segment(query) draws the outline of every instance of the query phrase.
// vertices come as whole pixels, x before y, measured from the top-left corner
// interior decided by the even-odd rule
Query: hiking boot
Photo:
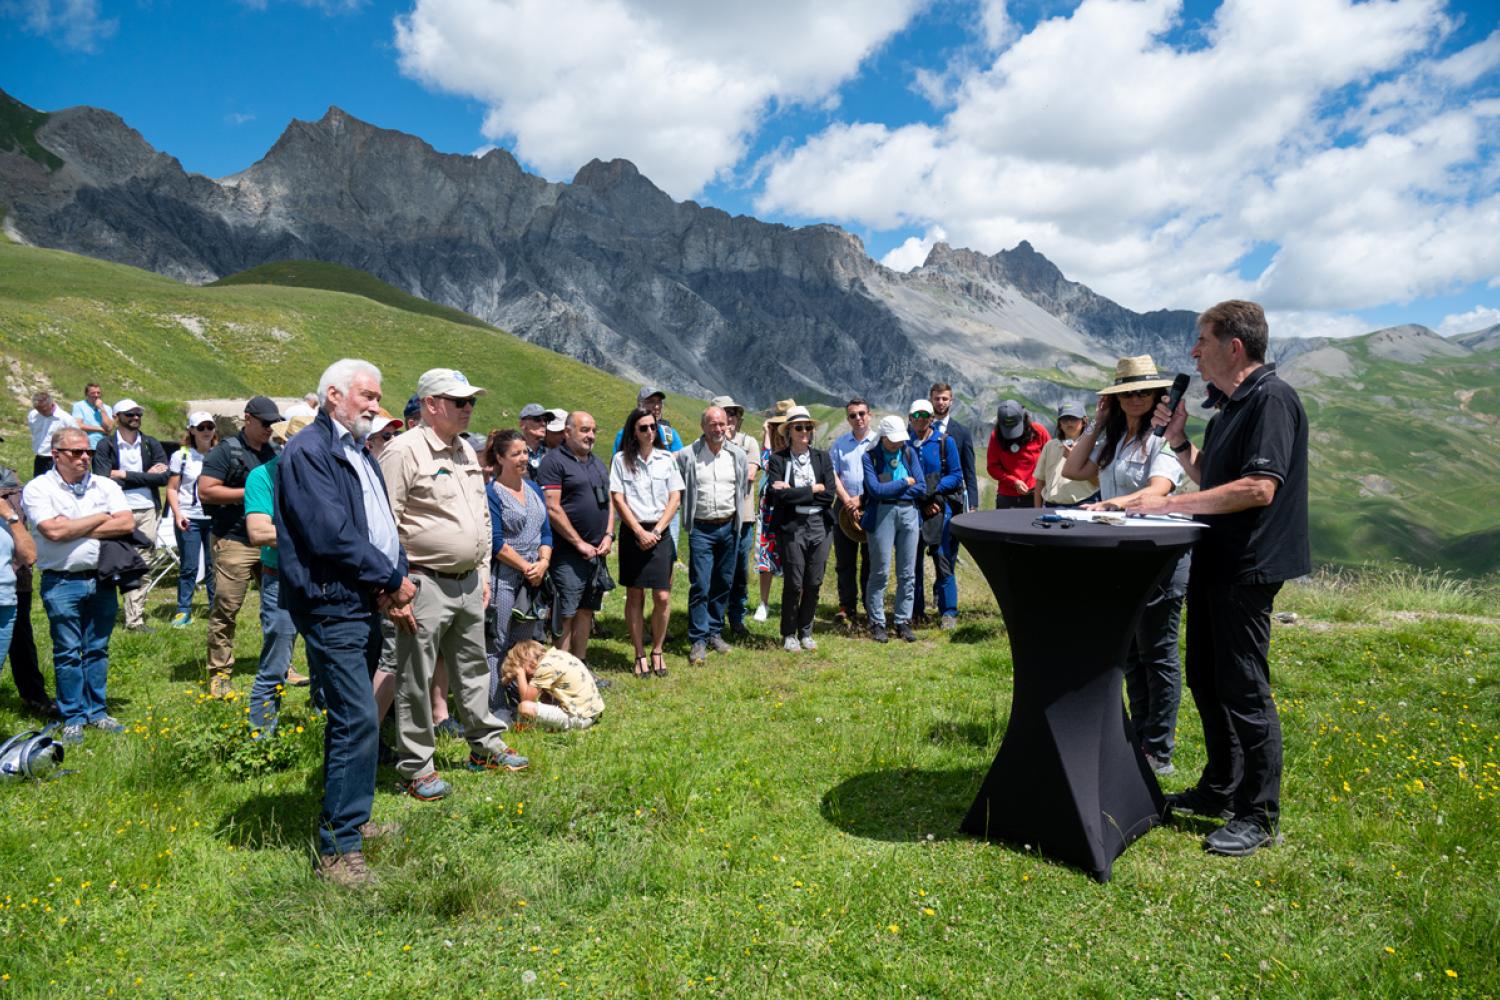
[[[720,634],[712,634],[707,640],[707,644],[708,648],[717,653],[729,653],[733,648],[724,640]]]
[[[83,725],[73,724],[71,725],[66,725],[61,729],[61,734],[58,738],[58,742],[67,745],[78,745],[84,742]]]
[[[914,633],[911,624],[906,622],[898,622],[895,627],[896,636],[906,642],[913,643],[918,640]]]
[[[783,649],[788,652],[799,652],[803,649],[798,637],[794,635],[784,636],[783,645]]]
[[[402,790],[421,801],[436,801],[448,796],[452,790],[451,786],[434,772],[428,772],[417,778],[402,784]]]
[[[434,727],[435,736],[446,736],[461,739],[465,736],[463,725],[455,718],[450,716]]]
[[[943,615],[941,621],[941,631],[955,631],[958,625],[957,615]]]
[[[376,879],[367,866],[362,851],[352,851],[344,854],[328,854],[319,856],[316,872],[321,880],[345,889],[361,889],[374,886]]]
[[[750,637],[751,633],[742,621],[738,623],[732,623],[729,628],[729,634],[736,639],[745,639]]]
[[[812,651],[817,649],[817,643],[811,635],[801,637],[800,642],[801,648],[806,651]]]
[[[23,699],[23,706],[27,712],[45,719],[54,719],[60,717],[55,701],[48,699],[37,700],[31,699]]]
[[[699,641],[692,644],[689,652],[688,661],[691,666],[701,666],[706,663],[707,653],[707,648],[706,643]]]
[[[104,732],[113,733],[118,733],[123,732],[125,727],[116,719],[108,715],[96,719],[90,720],[86,723],[87,727],[98,729]]]
[[[1168,776],[1174,774],[1176,769],[1169,758],[1159,757],[1146,753],[1145,757],[1148,764],[1154,773],[1159,776]]]
[[[1247,818],[1233,818],[1223,827],[1210,833],[1203,841],[1205,850],[1218,855],[1239,857],[1253,854],[1262,847],[1278,842],[1280,838],[1275,836],[1255,820]]]
[[[1168,810],[1173,812],[1210,818],[1227,820],[1233,818],[1233,811],[1225,801],[1211,797],[1195,786],[1184,791],[1166,795],[1165,800]]]
[[[181,629],[190,625],[192,621],[191,613],[185,612],[177,612],[172,619],[170,623],[170,627],[176,629]]]
[[[302,674],[289,667],[285,684],[291,687],[301,687],[310,685],[310,677]]]
[[[502,744],[500,748],[483,756],[471,753],[466,767],[471,771],[504,770],[514,772],[522,770],[529,766],[529,759],[516,753],[506,745]]]
[[[919,628],[926,628],[929,624],[928,616],[924,612],[920,612],[913,615],[910,623],[912,627]]]
[[[126,625],[127,631],[139,634],[153,634],[157,631],[154,627],[147,625],[144,621],[133,624]]]
[[[214,698],[225,699],[233,697],[234,690],[230,676],[216,676],[210,677],[209,688],[209,697]]]
[[[883,624],[871,622],[869,626],[869,630],[870,638],[875,642],[884,644],[889,642],[889,636],[886,628]]]

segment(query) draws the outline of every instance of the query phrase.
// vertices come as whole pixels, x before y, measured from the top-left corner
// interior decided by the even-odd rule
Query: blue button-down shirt
[[[347,459],[351,462],[360,479],[366,516],[369,542],[396,565],[399,561],[400,541],[387,493],[371,468],[362,443],[355,440],[349,430],[337,420],[333,420]]]
[[[834,461],[836,472],[847,493],[852,496],[862,495],[864,482],[863,461],[865,453],[878,442],[879,438],[872,427],[863,439],[856,439],[852,431],[846,432],[834,441],[830,449],[830,455]]]

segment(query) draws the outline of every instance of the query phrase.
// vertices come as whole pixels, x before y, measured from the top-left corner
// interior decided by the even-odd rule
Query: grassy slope
[[[1314,547],[1322,561],[1350,563],[1396,557],[1418,565],[1441,566],[1478,576],[1500,565],[1500,519],[1492,501],[1500,489],[1500,453],[1494,448],[1495,418],[1487,410],[1500,379],[1500,350],[1460,359],[1433,359],[1422,365],[1402,365],[1371,355],[1362,339],[1337,345],[1354,359],[1355,374],[1348,378],[1323,380],[1301,391],[1313,429],[1312,468]],[[1486,427],[1459,426],[1460,395],[1475,390],[1468,411]]]
[[[308,865],[319,783],[321,722],[294,691],[275,750],[280,767],[244,773],[204,757],[212,746],[244,765],[257,759],[244,737],[242,706],[201,700],[205,628],[115,637],[110,695],[131,732],[115,739],[94,734],[67,762],[78,774],[0,794],[0,934],[8,943],[0,968],[18,997],[114,989],[144,996],[607,996],[1147,996],[1398,997],[1430,993],[1476,997],[1500,994],[1495,797],[1500,787],[1500,687],[1482,665],[1500,657],[1500,626],[1461,617],[1366,625],[1379,608],[1497,613],[1496,598],[1469,590],[1289,588],[1281,604],[1327,620],[1277,628],[1272,655],[1286,742],[1284,845],[1242,862],[1207,857],[1198,846],[1205,823],[1155,830],[1127,850],[1107,887],[1022,849],[980,843],[956,831],[1009,719],[1010,661],[1004,631],[977,580],[963,579],[966,625],[950,639],[928,630],[914,647],[882,647],[824,634],[820,651],[793,659],[772,649],[774,628],[702,670],[685,668],[681,639],[670,645],[672,677],[639,685],[622,675],[628,654],[620,640],[598,642],[590,659],[616,679],[604,724],[587,734],[511,736],[533,767],[521,775],[465,774],[461,742],[442,741],[438,761],[457,793],[437,806],[390,793],[394,772],[382,767],[374,815],[404,824],[401,837],[370,849],[382,886],[352,899],[317,884]],[[1188,785],[1202,764],[1198,719],[1184,699],[1174,790]],[[239,634],[238,682],[248,686],[258,644],[252,599]],[[9,683],[0,694],[0,732],[23,725]],[[682,633],[686,574],[678,574],[673,633]],[[172,601],[161,592],[151,614],[161,623]],[[617,594],[605,616],[619,635]]]
[[[289,260],[268,263],[231,275],[213,283],[210,287],[242,285],[269,285],[320,289],[359,295],[398,309],[455,323],[490,330],[496,329],[471,315],[409,294],[363,271],[325,262],[305,260]]]
[[[341,356],[365,356],[383,369],[388,408],[399,411],[422,370],[441,364],[456,366],[490,392],[475,413],[474,430],[514,424],[519,407],[528,401],[590,409],[610,435],[633,403],[635,387],[590,367],[488,327],[458,324],[383,305],[357,294],[264,285],[195,288],[143,271],[61,252],[22,247],[0,240],[0,348],[11,368],[4,374],[14,403],[0,412],[1,454],[7,463],[29,469],[24,401],[38,384],[50,385],[67,400],[76,399],[86,380],[100,380],[110,400],[130,394],[148,408],[147,432],[175,437],[181,424],[183,399],[263,393],[296,396],[312,389],[322,367]],[[703,404],[675,396],[667,404],[679,420]]]
[[[54,170],[63,165],[63,160],[40,144],[34,133],[47,121],[48,115],[29,108],[0,91],[0,150],[18,150],[50,170]]]

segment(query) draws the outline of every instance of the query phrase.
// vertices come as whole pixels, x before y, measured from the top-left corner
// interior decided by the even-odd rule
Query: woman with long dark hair
[[[681,503],[685,485],[680,470],[666,447],[658,447],[658,419],[652,409],[636,408],[626,417],[621,446],[611,461],[609,489],[619,520],[619,584],[626,588],[625,619],[635,652],[634,677],[667,676],[663,650],[669,622],[671,587],[676,550],[669,528]],[[649,665],[644,648],[644,602],[647,589],[652,592],[652,645]]]
[[[1184,472],[1162,437],[1151,435],[1150,422],[1157,403],[1165,398],[1172,380],[1161,375],[1150,355],[1120,359],[1113,384],[1101,389],[1094,424],[1079,437],[1061,472],[1072,480],[1098,478],[1101,502],[1084,506],[1089,509],[1119,509],[1130,500],[1143,495],[1168,495],[1180,484]],[[1130,715],[1148,762],[1158,774],[1173,774],[1172,758],[1181,688],[1178,643],[1182,604],[1186,591],[1190,557],[1184,553],[1169,577],[1153,591],[1131,641],[1124,668]]]
[[[214,600],[214,573],[210,530],[211,522],[201,505],[198,494],[198,481],[204,458],[217,445],[219,440],[214,419],[207,411],[196,411],[188,415],[187,429],[181,441],[181,447],[170,456],[168,463],[169,474],[166,486],[166,499],[172,515],[179,557],[177,609],[170,625],[181,629],[191,623],[192,598],[196,589],[200,560],[203,567],[208,604],[211,608]]]
[[[496,470],[486,491],[492,528],[491,597],[494,619],[491,689],[491,708],[503,708],[499,668],[510,648],[522,640],[546,638],[537,598],[551,559],[553,541],[546,503],[540,488],[529,477],[529,455],[524,435],[518,430],[508,428],[492,432],[485,444],[483,462]]]
[[[999,404],[996,421],[987,445],[987,470],[996,483],[996,508],[1001,509],[1033,506],[1032,494],[1036,487],[1035,470],[1043,447],[1050,439],[1049,433],[1015,400],[1005,400]]]

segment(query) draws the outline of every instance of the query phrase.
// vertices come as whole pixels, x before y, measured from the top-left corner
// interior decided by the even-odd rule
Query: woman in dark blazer
[[[782,562],[783,586],[781,609],[781,631],[785,651],[813,650],[812,626],[835,527],[833,506],[836,495],[834,464],[825,451],[810,446],[816,422],[804,407],[798,406],[787,411],[784,427],[790,446],[773,454],[766,466],[772,507],[772,524]]]

